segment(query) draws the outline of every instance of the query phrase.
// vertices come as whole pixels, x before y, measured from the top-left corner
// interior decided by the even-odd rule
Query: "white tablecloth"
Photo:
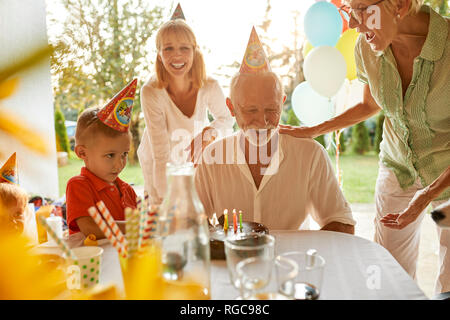
[[[320,299],[354,300],[381,299],[428,299],[416,283],[403,269],[385,248],[373,242],[359,237],[341,233],[326,231],[270,231],[276,240],[275,254],[291,251],[305,251],[313,247],[325,259],[326,263]],[[230,284],[226,261],[211,260],[211,297],[215,300],[222,300],[235,299],[240,293]],[[123,285],[117,252],[106,240],[101,240],[99,245],[105,249],[102,262],[101,283],[115,282],[119,288],[123,289]],[[379,275],[379,286],[370,279]],[[72,239],[71,246],[77,245],[81,241]]]

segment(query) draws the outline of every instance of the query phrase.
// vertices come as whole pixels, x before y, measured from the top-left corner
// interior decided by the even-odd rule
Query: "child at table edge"
[[[5,233],[3,232],[21,234],[24,230],[24,217],[28,201],[28,194],[23,188],[18,185],[16,162],[16,155],[14,152],[4,165],[0,169],[0,233]]]
[[[74,176],[68,181],[66,189],[67,223],[69,227],[69,233],[73,234],[81,231],[85,235],[94,234],[98,240],[105,237],[103,233],[88,213],[89,208],[96,205],[98,201],[102,200],[123,233],[125,233],[124,212],[126,207],[137,208],[137,195],[130,185],[121,180],[118,176],[125,166],[131,142],[131,134],[128,129],[136,87],[137,80],[133,80],[103,108],[88,108],[78,118],[75,137],[75,152],[79,158],[83,160],[85,165],[81,170],[80,175]]]

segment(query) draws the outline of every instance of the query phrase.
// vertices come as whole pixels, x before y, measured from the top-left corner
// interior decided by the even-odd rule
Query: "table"
[[[305,251],[313,247],[325,259],[326,263],[320,299],[353,300],[385,300],[396,299],[407,300],[427,298],[415,282],[398,263],[386,249],[374,242],[352,235],[328,231],[302,231],[273,231],[269,232],[275,237],[275,254],[291,251]],[[224,300],[235,299],[240,293],[230,284],[226,261],[211,260],[211,297],[215,300]],[[101,278],[102,283],[114,282],[122,290],[123,285],[117,252],[106,240],[101,240],[99,244],[104,250],[102,263]],[[83,241],[72,239],[71,246],[80,245]],[[379,278],[379,282],[371,281]]]
[[[314,247],[324,259],[326,263],[324,271],[322,290],[319,299],[353,300],[412,299],[428,299],[415,282],[398,263],[386,249],[374,242],[349,234],[327,231],[305,231],[273,231],[269,232],[275,237],[275,254],[291,251],[304,251]],[[234,299],[239,293],[230,283],[225,261],[213,261],[212,266],[211,279],[218,279],[211,283],[212,299]],[[380,276],[379,289],[376,282],[371,281],[377,274]]]

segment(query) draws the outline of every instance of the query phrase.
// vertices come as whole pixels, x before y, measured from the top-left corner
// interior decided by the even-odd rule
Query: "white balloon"
[[[336,95],[336,116],[342,113],[348,109],[363,101],[364,82],[363,83],[357,79],[354,79],[350,81],[346,77],[344,84]]]
[[[334,109],[333,107],[334,99],[329,99],[320,95],[311,88],[307,81],[304,81],[297,86],[292,93],[291,100],[293,110],[296,116],[304,126],[314,126],[330,119],[334,114]]]
[[[342,54],[335,47],[327,46],[319,46],[311,50],[305,59],[303,67],[305,78],[314,90],[321,95],[329,98],[333,97],[339,90],[345,80],[347,69],[345,60]]]

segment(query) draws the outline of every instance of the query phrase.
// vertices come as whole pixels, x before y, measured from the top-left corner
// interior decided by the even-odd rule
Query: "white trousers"
[[[376,186],[375,200],[376,204],[375,233],[375,241],[386,248],[412,278],[416,280],[416,273],[418,258],[420,238],[420,229],[423,218],[431,219],[431,216],[425,214],[425,209],[415,221],[400,230],[387,228],[383,224],[379,222],[382,217],[389,213],[398,213],[404,210],[412,199],[415,193],[423,187],[419,179],[411,186],[405,190],[401,188],[394,173],[380,162]],[[450,230],[441,228],[436,225],[440,245],[439,254],[439,268],[438,277],[435,284],[435,294],[450,291],[450,251],[446,249],[450,247]],[[445,202],[446,201],[432,201],[433,208]]]

